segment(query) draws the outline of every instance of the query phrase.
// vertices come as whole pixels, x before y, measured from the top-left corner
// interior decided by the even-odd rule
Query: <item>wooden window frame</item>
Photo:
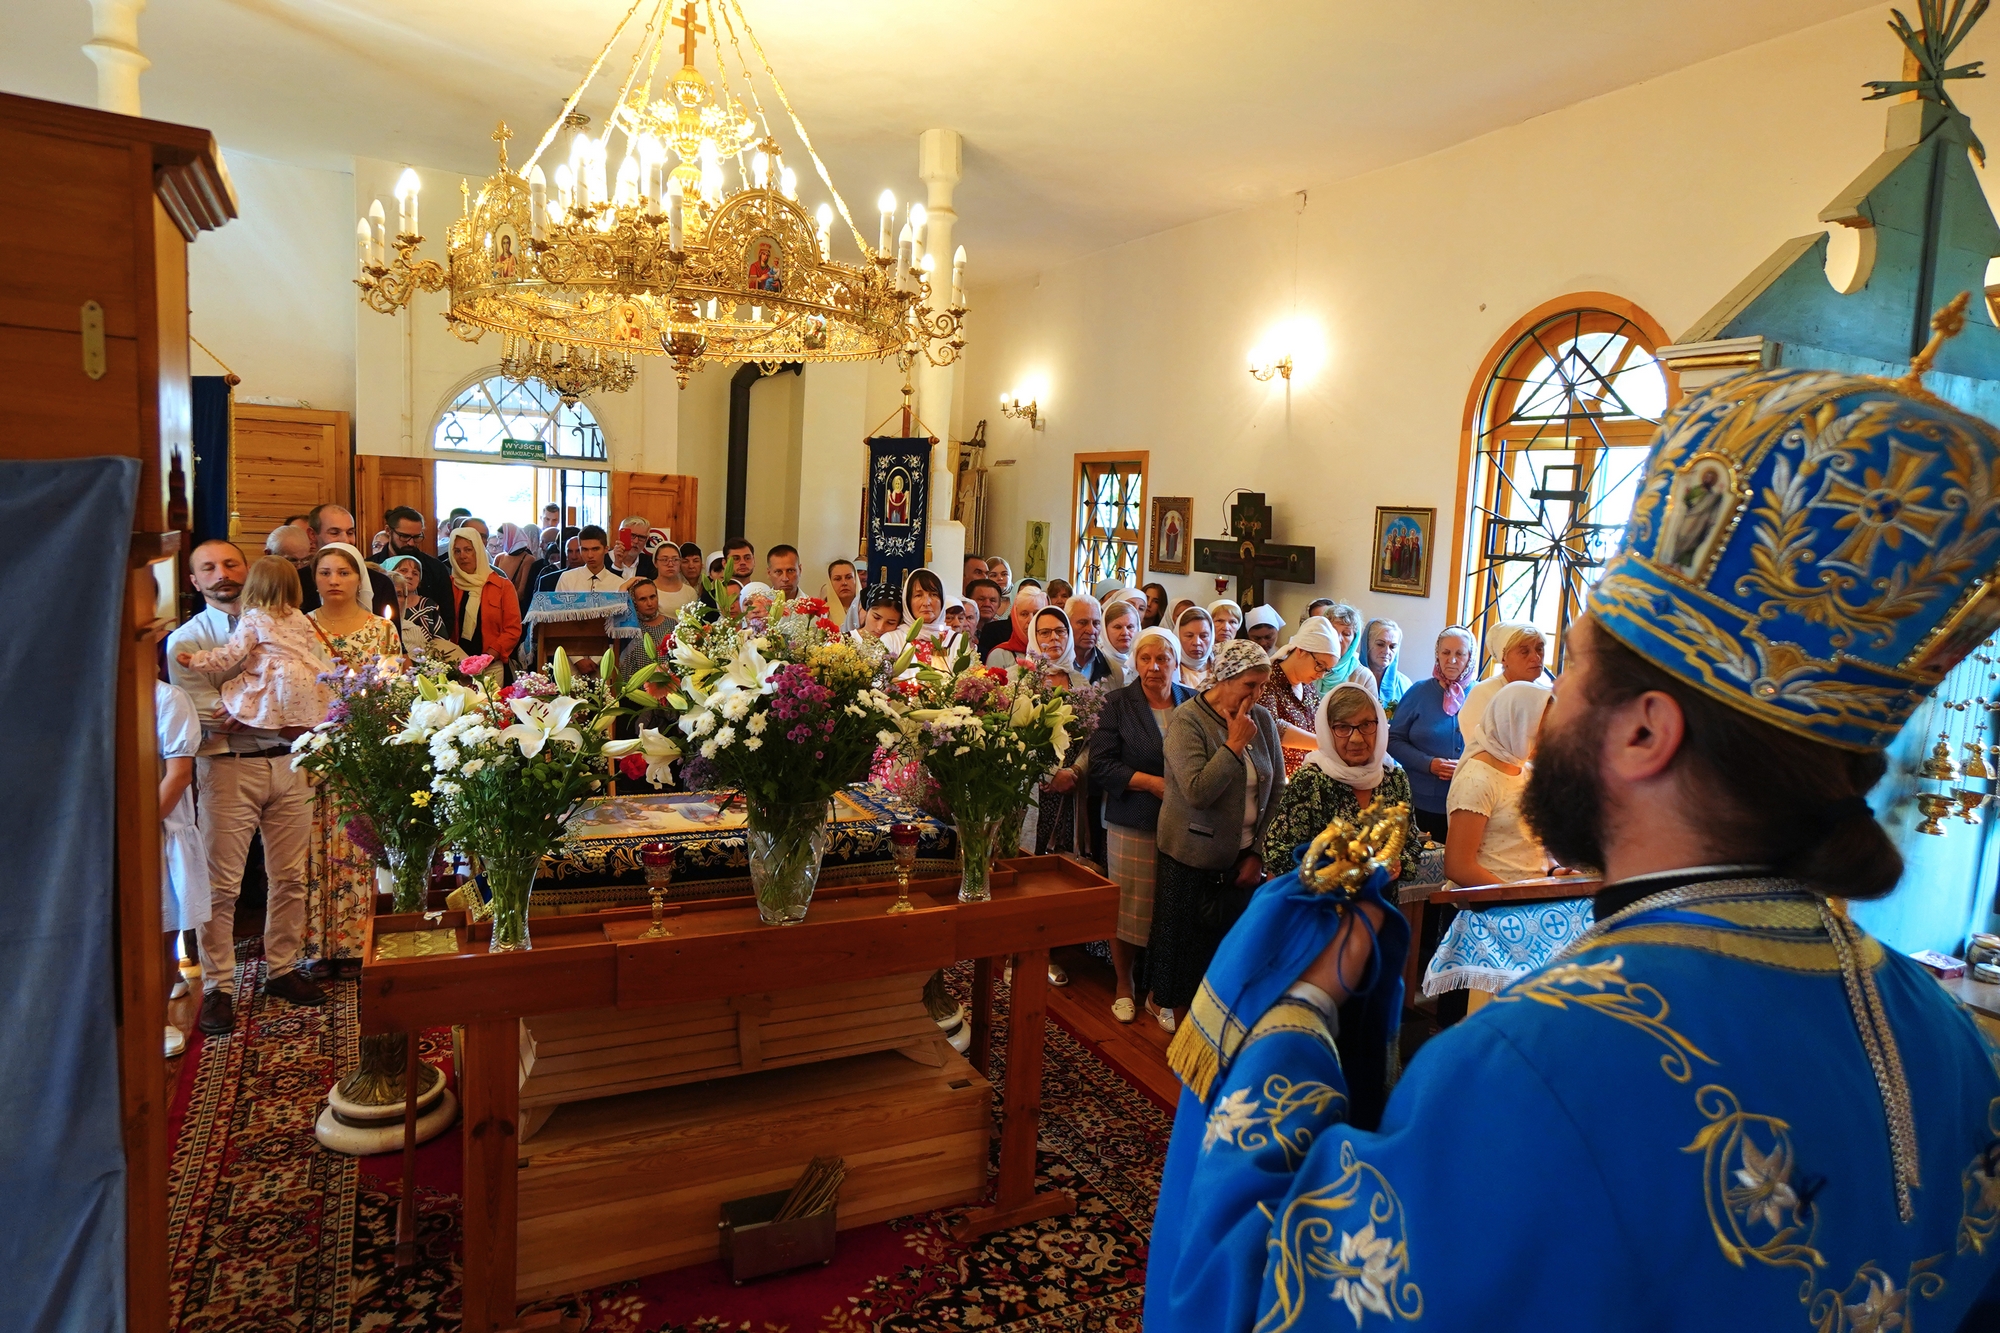
[[[1082,483],[1087,468],[1107,464],[1136,466],[1139,479],[1138,526],[1128,539],[1135,545],[1133,576],[1135,585],[1144,581],[1146,568],[1148,505],[1150,497],[1150,450],[1083,453],[1074,454],[1071,492],[1069,580],[1076,592],[1087,592],[1097,579],[1087,577],[1083,565],[1087,542],[1103,536],[1090,523],[1088,511],[1082,502]],[[1109,534],[1115,540],[1128,540],[1122,532]]]
[[[1628,299],[1604,292],[1582,290],[1544,302],[1517,320],[1491,347],[1469,387],[1462,420],[1457,490],[1453,514],[1451,579],[1447,587],[1447,622],[1471,626],[1485,618],[1491,603],[1491,588],[1471,586],[1479,562],[1475,548],[1485,535],[1480,515],[1501,505],[1499,467],[1477,477],[1485,421],[1510,415],[1520,386],[1503,380],[1510,372],[1531,370],[1543,353],[1533,335],[1562,316],[1586,315],[1584,332],[1606,331],[1589,327],[1593,322],[1628,326],[1653,354],[1673,341],[1656,318]],[[1570,429],[1563,437],[1577,440],[1570,459],[1579,466],[1577,487],[1591,490],[1598,443],[1614,446],[1649,443],[1658,429],[1655,423],[1641,419],[1596,421],[1594,437],[1586,439]],[[1554,423],[1543,431],[1527,425],[1503,427],[1492,433],[1501,441],[1541,439],[1565,428]],[[1665,409],[1670,410],[1680,397],[1678,375],[1663,362],[1659,365],[1666,382]],[[1583,610],[1575,589],[1564,587],[1562,623],[1569,624]],[[1532,454],[1558,454],[1562,449],[1504,449],[1507,460]],[[1563,645],[1551,643],[1551,666],[1560,666]]]

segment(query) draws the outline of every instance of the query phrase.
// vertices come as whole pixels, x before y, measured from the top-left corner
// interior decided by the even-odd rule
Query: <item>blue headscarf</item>
[[[1378,696],[1385,708],[1392,710],[1409,687],[1411,681],[1399,670],[1400,643],[1384,665],[1378,680]],[[1379,618],[1368,621],[1356,639],[1356,643],[1364,648],[1372,639],[1377,627],[1394,627],[1400,636],[1401,628],[1394,621]],[[1370,663],[1369,670],[1373,673],[1373,667]]]
[[[1328,672],[1320,678],[1317,687],[1322,698],[1337,685],[1346,682],[1360,663],[1360,656],[1365,637],[1361,624],[1359,612],[1348,604],[1338,603],[1328,609],[1324,618],[1338,631],[1341,627],[1337,617],[1357,627],[1349,638],[1345,649]]]
[[[1379,1121],[1397,1065],[1394,1049],[1399,1036],[1403,991],[1403,964],[1409,945],[1409,925],[1397,905],[1383,896],[1394,875],[1393,864],[1379,867],[1358,890],[1321,890],[1301,878],[1296,869],[1262,885],[1219,949],[1170,1048],[1169,1064],[1194,1096],[1209,1106],[1253,1026],[1291,987],[1334,938],[1346,911],[1356,902],[1374,903],[1382,912],[1370,972],[1352,987],[1352,997],[1342,1005],[1338,1042],[1353,1124],[1372,1129]]]

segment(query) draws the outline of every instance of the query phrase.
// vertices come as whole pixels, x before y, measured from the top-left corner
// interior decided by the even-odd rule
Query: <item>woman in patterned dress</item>
[[[1281,875],[1295,866],[1294,850],[1318,836],[1335,818],[1350,817],[1378,798],[1413,810],[1407,773],[1387,755],[1389,725],[1376,696],[1356,684],[1336,685],[1315,713],[1317,744],[1294,778],[1286,783],[1279,808],[1270,821],[1263,849],[1267,871]],[[1399,879],[1416,875],[1421,839],[1413,821],[1409,825],[1401,855]]]
[[[1273,659],[1274,669],[1259,703],[1272,713],[1278,724],[1288,781],[1297,773],[1307,754],[1316,747],[1315,714],[1320,698],[1317,684],[1341,653],[1331,627],[1322,618],[1306,618],[1285,648],[1279,649]]]
[[[314,972],[322,978],[359,976],[362,945],[373,908],[377,880],[374,859],[351,842],[329,794],[316,786],[313,802],[313,834],[310,845],[304,954],[318,959]],[[337,672],[359,668],[371,659],[403,652],[395,625],[371,613],[355,594],[365,583],[365,567],[357,550],[343,542],[321,546],[312,569],[322,602],[310,615]]]

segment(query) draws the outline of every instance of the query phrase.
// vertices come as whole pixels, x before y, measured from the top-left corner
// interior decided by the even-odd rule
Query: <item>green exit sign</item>
[[[547,455],[545,442],[539,439],[527,440],[503,438],[501,442],[501,455],[504,460],[527,461],[543,461]]]

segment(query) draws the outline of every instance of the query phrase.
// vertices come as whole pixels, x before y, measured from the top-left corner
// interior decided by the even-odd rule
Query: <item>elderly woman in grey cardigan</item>
[[[1253,640],[1233,640],[1217,647],[1202,694],[1174,711],[1165,740],[1166,789],[1158,825],[1159,853],[1148,973],[1153,1004],[1162,1027],[1172,1030],[1193,1000],[1215,952],[1265,877],[1261,849],[1284,786],[1284,765],[1275,718],[1257,702],[1272,670],[1267,656]]]

